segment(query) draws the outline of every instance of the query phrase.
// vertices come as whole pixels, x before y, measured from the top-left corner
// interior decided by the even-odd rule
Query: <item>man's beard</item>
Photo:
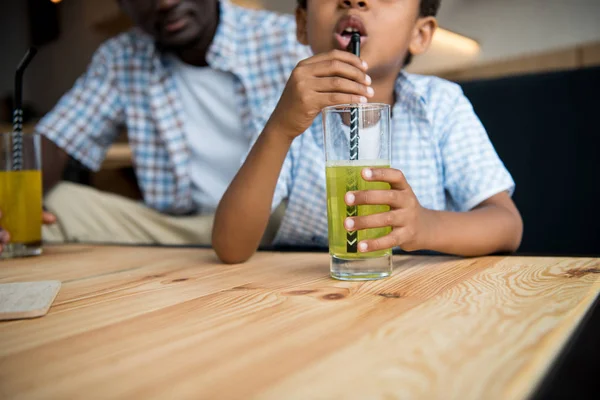
[[[199,34],[194,37],[190,38],[187,40],[180,43],[163,43],[159,40],[155,40],[156,47],[161,51],[178,53],[186,50],[190,50],[196,47],[201,41],[203,35]]]

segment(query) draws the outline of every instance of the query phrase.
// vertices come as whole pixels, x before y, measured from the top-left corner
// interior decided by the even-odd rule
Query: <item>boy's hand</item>
[[[50,225],[56,223],[57,219],[55,215],[51,213],[44,211],[42,214],[42,224],[46,225]],[[10,235],[7,231],[3,230],[0,225],[0,255],[3,251],[3,246],[9,243],[10,239]],[[0,209],[0,218],[2,217],[2,213]]]
[[[398,246],[407,251],[413,251],[427,248],[428,238],[431,227],[430,211],[421,206],[401,171],[389,168],[364,168],[361,175],[366,181],[385,182],[390,183],[392,190],[371,190],[348,192],[345,197],[346,205],[390,205],[390,211],[367,216],[346,218],[344,225],[347,230],[351,231],[392,226],[392,232],[382,238],[361,241],[358,245],[359,252],[369,252],[388,249]]]
[[[327,53],[317,55],[300,62],[293,71],[288,81],[278,104],[269,121],[275,123],[278,128],[292,139],[304,132],[310,125],[323,108],[331,105],[364,103],[375,94],[371,86],[371,79],[366,73],[367,65],[356,56],[348,52],[338,50],[334,50]]]

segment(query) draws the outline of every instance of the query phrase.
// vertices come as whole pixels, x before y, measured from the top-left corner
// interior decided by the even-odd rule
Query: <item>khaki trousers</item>
[[[118,195],[102,192],[90,187],[64,182],[55,187],[45,198],[45,208],[57,216],[58,223],[43,228],[43,241],[50,243],[65,243],[74,242],[112,244],[188,245],[210,245],[214,215],[188,216],[173,216],[162,214],[146,206],[142,203]],[[269,245],[274,238],[284,213],[284,207],[280,206],[273,214],[260,245]]]

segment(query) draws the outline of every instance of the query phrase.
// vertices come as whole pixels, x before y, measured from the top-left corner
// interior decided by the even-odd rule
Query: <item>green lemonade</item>
[[[356,161],[336,161],[327,163],[326,172],[328,208],[328,226],[329,248],[330,254],[338,258],[347,259],[355,259],[376,258],[391,254],[391,249],[365,253],[347,253],[347,231],[344,226],[344,221],[347,216],[347,210],[344,198],[350,186],[354,190],[390,190],[390,184],[382,182],[368,182],[362,179],[361,172],[366,167],[389,168],[389,162],[382,160],[360,160]],[[391,227],[358,230],[358,241],[378,238],[391,233]],[[389,211],[390,207],[386,205],[360,205],[358,209],[358,216],[365,216]],[[355,185],[348,184],[355,181]]]

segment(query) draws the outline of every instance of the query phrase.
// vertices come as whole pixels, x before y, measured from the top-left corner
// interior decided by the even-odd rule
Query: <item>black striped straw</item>
[[[23,85],[23,76],[27,67],[36,54],[38,49],[32,47],[27,52],[19,64],[15,74],[15,86],[14,90],[15,102],[13,114],[12,154],[12,170],[19,171],[23,169]]]
[[[349,148],[350,152],[349,159],[352,161],[359,159],[359,107],[351,107],[350,114],[350,127]],[[347,253],[357,253],[358,235],[358,231],[347,232]],[[352,34],[352,35],[348,50],[358,57],[360,57],[360,34],[356,32]],[[346,186],[347,192],[357,190],[358,186],[358,178],[352,168],[348,168],[348,177]],[[347,217],[353,217],[358,215],[358,206],[347,206],[346,209]]]

